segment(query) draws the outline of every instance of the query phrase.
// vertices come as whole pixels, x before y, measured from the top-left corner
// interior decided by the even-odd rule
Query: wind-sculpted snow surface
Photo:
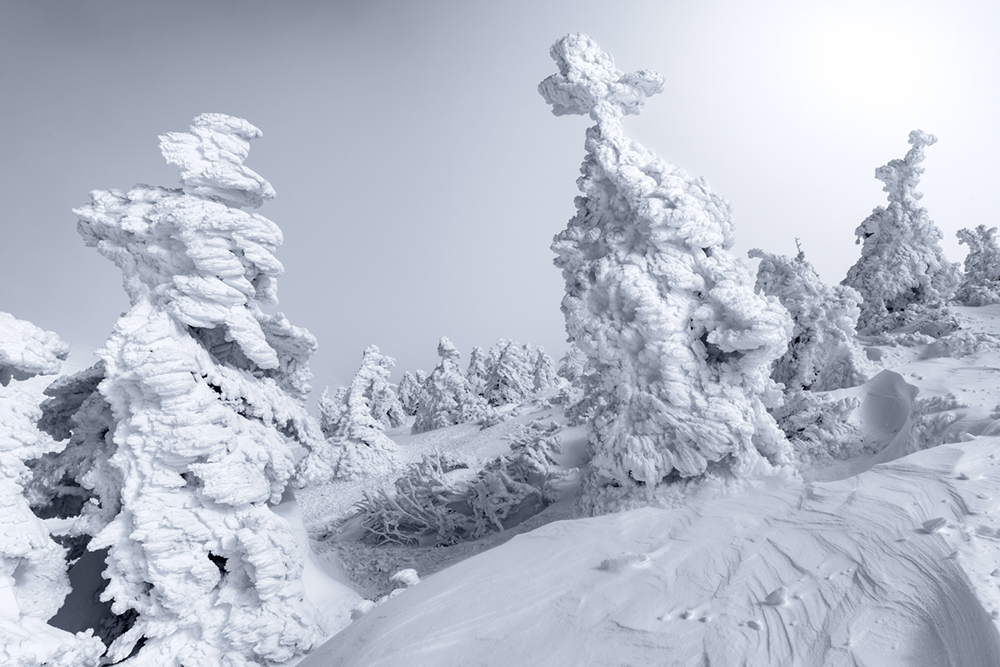
[[[733,497],[697,497],[681,509],[641,509],[588,519],[551,523],[436,574],[357,621],[301,662],[301,666],[377,667],[404,664],[416,667],[471,664],[483,666],[533,665],[566,666],[618,664],[693,667],[716,665],[827,667],[874,665],[881,667],[994,667],[1000,663],[1000,637],[992,616],[1000,607],[996,567],[1000,529],[1000,463],[995,459],[996,437],[959,445],[941,445],[841,481],[752,490]]]
[[[937,142],[936,136],[915,129],[908,135],[911,148],[903,159],[896,159],[875,170],[876,178],[884,183],[883,190],[888,193],[888,206],[875,208],[856,230],[857,242],[863,243],[861,256],[848,272],[843,284],[855,288],[863,297],[858,325],[859,333],[878,334],[905,326],[914,327],[929,335],[939,336],[957,327],[945,306],[957,289],[960,277],[957,264],[949,263],[940,246],[941,231],[929,218],[927,210],[917,204],[923,195],[916,191],[923,169],[924,148]]]
[[[105,599],[112,599],[114,613],[138,612],[134,625],[114,642],[108,654],[121,661],[142,641],[132,663],[165,665],[253,665],[284,661],[311,648],[322,634],[300,580],[304,562],[288,523],[272,511],[297,471],[297,459],[324,443],[318,427],[305,411],[309,357],[316,347],[315,338],[282,316],[265,314],[260,306],[276,303],[276,280],[283,268],[274,255],[283,238],[275,223],[238,207],[256,206],[275,194],[267,182],[242,165],[251,139],[261,133],[244,120],[209,113],[196,118],[190,132],[161,136],[161,150],[168,161],[182,168],[182,190],[137,185],[131,191],[94,191],[91,204],[76,210],[82,238],[121,269],[131,305],[99,353],[104,368],[98,389],[113,415],[111,466],[120,477],[119,510],[91,539],[89,550],[108,549]],[[329,478],[329,462],[312,453],[298,468],[305,477]]]
[[[749,252],[750,257],[760,258],[756,282],[757,291],[777,298],[790,313],[794,325],[788,349],[775,363],[771,373],[773,379],[784,384],[787,391],[804,390],[825,391],[858,385],[866,381],[876,370],[857,341],[855,328],[860,312],[859,305],[861,298],[855,289],[841,285],[831,287],[824,284],[801,250],[794,259],[754,249]]]
[[[10,385],[3,393],[0,403],[0,643],[0,664],[29,666],[45,664],[72,667],[95,666],[105,646],[90,633],[74,635],[45,624],[58,611],[70,589],[64,549],[51,538],[44,524],[33,514],[23,492],[32,476],[25,462],[39,457],[56,445],[41,435],[35,424],[41,414],[29,395]],[[0,313],[0,374],[5,387],[11,379],[26,380],[35,375],[57,373],[70,348],[55,335],[5,313]]]
[[[550,49],[560,71],[542,82],[538,89],[556,114],[588,114],[597,124],[588,131],[576,216],[554,240],[555,262],[565,277],[567,292],[562,304],[569,338],[585,354],[596,381],[587,385],[594,412],[589,422],[594,453],[586,503],[591,511],[605,511],[624,504],[648,502],[650,490],[669,476],[690,477],[715,472],[743,477],[768,474],[789,461],[790,446],[766,410],[781,397],[769,375],[771,363],[785,352],[792,324],[777,299],[755,294],[747,263],[728,253],[734,242],[734,227],[727,202],[710,190],[704,179],[694,179],[624,135],[623,116],[639,112],[648,96],[663,91],[662,77],[649,71],[626,74],[586,35],[568,35]]]

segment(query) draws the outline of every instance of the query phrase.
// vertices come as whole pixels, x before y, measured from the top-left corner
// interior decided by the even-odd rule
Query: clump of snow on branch
[[[5,638],[0,650],[0,663],[16,665],[48,664],[69,667],[96,665],[105,647],[91,632],[74,635],[50,626],[46,622],[56,614],[70,590],[64,548],[54,541],[42,521],[32,512],[24,492],[32,476],[26,462],[58,447],[40,433],[35,424],[41,413],[29,395],[12,386],[5,391],[0,406],[0,634]],[[36,375],[57,373],[70,348],[55,335],[5,313],[0,313],[0,377],[5,388],[11,379],[26,380]]]
[[[969,249],[964,262],[964,271],[961,284],[955,295],[955,300],[967,306],[979,306],[1000,303],[1000,248],[997,244],[996,235],[997,227],[988,228],[981,224],[972,230],[964,228],[957,231],[958,243],[967,245]]]
[[[334,478],[349,479],[384,472],[396,465],[395,444],[384,433],[385,428],[401,426],[405,421],[404,409],[388,381],[395,360],[382,354],[377,346],[371,345],[364,351],[361,366],[348,389],[339,388],[332,399],[325,391],[320,401],[321,426],[334,454]]]
[[[461,356],[454,344],[446,337],[441,337],[438,347],[439,363],[423,383],[418,400],[418,407],[412,430],[414,434],[469,421],[475,421],[481,417],[485,408],[483,400],[475,394],[459,364]]]
[[[903,159],[895,159],[875,171],[876,178],[884,183],[883,190],[888,193],[888,206],[878,206],[856,229],[857,243],[863,244],[860,258],[849,270],[843,284],[855,288],[863,298],[858,326],[860,333],[874,335],[906,327],[937,337],[958,327],[946,306],[958,288],[960,278],[958,266],[948,261],[939,243],[942,237],[941,231],[930,219],[927,210],[918,204],[923,195],[916,190],[922,173],[925,148],[937,142],[936,136],[915,129],[909,135],[910,149]]]
[[[590,511],[598,512],[629,504],[669,477],[693,477],[715,472],[743,477],[767,474],[790,461],[790,445],[766,410],[781,397],[769,375],[772,362],[784,353],[792,324],[778,300],[755,293],[747,262],[728,253],[734,242],[734,226],[727,201],[713,192],[703,178],[692,178],[624,135],[623,117],[640,111],[648,96],[663,91],[663,78],[647,70],[626,75],[588,36],[577,34],[561,38],[550,50],[560,72],[540,83],[539,91],[557,114],[584,114],[597,123],[588,132],[576,215],[552,245],[567,285],[562,306],[571,342],[585,354],[595,382],[587,385],[593,412],[589,420],[593,453],[585,503]]]
[[[852,288],[843,285],[829,286],[824,284],[802,250],[793,259],[753,248],[748,255],[761,260],[757,270],[756,290],[760,293],[776,297],[789,312],[793,321],[792,337],[787,350],[773,365],[771,378],[785,385],[787,391],[805,390],[824,391],[856,386],[866,381],[877,371],[857,341],[855,328],[860,312],[860,295]]]
[[[310,356],[316,349],[315,338],[280,315],[266,314],[261,306],[276,304],[276,280],[284,269],[274,255],[283,238],[274,222],[240,207],[257,206],[275,195],[269,183],[241,164],[259,130],[243,120],[219,114],[197,116],[189,132],[161,136],[161,150],[168,161],[181,167],[182,189],[138,185],[128,191],[93,191],[91,203],[76,210],[83,239],[121,269],[131,305],[99,353],[103,366],[97,389],[113,415],[109,464],[120,480],[117,511],[90,540],[89,550],[109,549],[103,600],[111,600],[114,614],[137,613],[135,624],[109,647],[110,660],[123,660],[144,637],[136,659],[164,665],[225,665],[283,662],[312,648],[323,635],[301,583],[303,559],[288,522],[271,511],[298,472],[300,482],[328,479],[333,471],[318,424],[306,413]],[[58,403],[86,393],[84,377],[73,387],[58,388],[50,399]],[[48,427],[71,434],[71,445],[87,420],[54,421]]]

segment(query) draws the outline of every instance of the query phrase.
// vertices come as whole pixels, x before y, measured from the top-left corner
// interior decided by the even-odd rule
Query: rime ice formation
[[[40,413],[27,394],[18,392],[13,386],[4,391],[0,407],[0,639],[0,665],[58,665],[66,667],[96,665],[105,647],[92,633],[73,635],[45,623],[58,611],[70,589],[64,548],[53,541],[46,527],[33,513],[23,493],[31,475],[25,461],[38,458],[54,444],[41,436],[35,425]],[[26,380],[35,375],[56,373],[70,350],[56,335],[5,313],[0,313],[0,376],[5,387],[12,378]]]
[[[325,393],[320,405],[323,430],[334,452],[334,478],[347,479],[380,473],[395,465],[395,444],[383,433],[386,426],[400,426],[404,421],[403,410],[388,381],[394,359],[380,354],[378,346],[371,345],[364,352],[361,366],[348,390],[338,390],[333,400]]]
[[[398,386],[397,392],[400,402],[403,407],[405,414],[412,416],[416,414],[417,408],[418,395],[420,390],[420,385],[413,374],[408,371],[405,371]]]
[[[692,477],[712,471],[748,476],[763,474],[789,461],[790,446],[766,411],[769,404],[780,399],[769,374],[770,364],[785,351],[792,323],[776,299],[755,294],[747,264],[727,252],[734,242],[734,227],[727,202],[711,191],[704,179],[693,179],[624,135],[623,116],[639,113],[647,97],[663,90],[662,77],[647,70],[625,75],[588,36],[577,34],[562,38],[550,50],[560,72],[540,83],[539,91],[557,114],[588,114],[597,124],[588,130],[576,215],[554,241],[555,263],[563,272],[567,290],[562,305],[570,340],[584,352],[597,380],[588,390],[597,409],[590,420],[593,455],[587,502],[591,511],[602,511],[643,494],[669,476]]]
[[[289,524],[273,512],[297,470],[307,478],[329,477],[329,464],[308,450],[322,451],[322,435],[304,407],[309,378],[308,359],[317,346],[314,337],[282,316],[266,314],[260,306],[276,303],[276,279],[284,270],[274,254],[283,239],[277,226],[262,216],[241,210],[275,196],[269,184],[241,164],[259,131],[244,120],[218,114],[197,116],[189,132],[162,135],[160,149],[168,161],[181,167],[181,190],[139,185],[128,191],[93,191],[91,204],[75,210],[83,240],[121,268],[131,305],[99,353],[103,366],[93,379],[113,418],[108,464],[120,481],[115,508],[102,508],[109,514],[87,547],[92,551],[108,548],[105,598],[117,615],[133,609],[136,622],[109,647],[110,660],[122,660],[144,639],[131,663],[163,665],[255,665],[283,662],[310,649],[322,635],[300,579],[304,562]],[[88,421],[59,425],[59,405],[87,395],[86,376],[53,391],[49,428],[71,432]]]
[[[478,419],[483,410],[482,400],[473,393],[469,383],[459,365],[460,354],[448,337],[442,337],[438,344],[439,363],[423,383],[418,400],[418,407],[412,430],[414,434]]]
[[[771,376],[775,381],[783,383],[788,391],[807,389],[825,391],[859,385],[875,374],[875,369],[856,340],[855,326],[860,313],[859,304],[862,297],[852,288],[841,285],[831,287],[824,284],[801,250],[793,259],[753,248],[748,256],[762,259],[757,270],[756,291],[776,297],[789,312],[793,321],[792,337],[787,350],[773,365]]]
[[[1000,302],[1000,251],[996,239],[997,227],[988,228],[984,225],[978,225],[974,230],[964,229],[958,230],[957,235],[960,244],[968,245],[969,250],[964,262],[964,271],[961,284],[955,295],[956,301],[968,306],[982,306]]]
[[[856,230],[857,243],[863,243],[861,257],[849,270],[843,284],[855,288],[863,298],[858,328],[861,334],[879,334],[909,325],[935,337],[954,328],[945,305],[955,292],[960,278],[957,265],[947,260],[938,242],[942,237],[940,230],[929,218],[927,210],[917,205],[923,194],[916,191],[923,169],[924,148],[937,142],[936,136],[915,129],[909,135],[910,149],[902,160],[896,159],[875,170],[876,178],[884,183],[883,190],[888,193],[888,207],[877,206]]]
[[[495,407],[522,402],[533,390],[533,369],[523,347],[515,341],[500,339],[490,350],[486,363],[487,371],[483,386],[482,396],[490,406]]]
[[[483,397],[485,391],[487,375],[488,375],[488,356],[485,350],[479,346],[474,346],[471,351],[469,364],[465,374],[467,380],[470,386],[470,389],[475,395]]]

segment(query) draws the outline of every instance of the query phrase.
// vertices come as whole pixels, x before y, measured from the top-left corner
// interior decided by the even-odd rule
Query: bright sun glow
[[[965,105],[967,74],[961,47],[941,19],[912,5],[899,5],[895,11],[848,2],[815,5],[797,15],[790,23],[784,58],[788,85],[807,110],[822,121],[837,124],[879,126],[891,120],[924,123],[953,121]]]

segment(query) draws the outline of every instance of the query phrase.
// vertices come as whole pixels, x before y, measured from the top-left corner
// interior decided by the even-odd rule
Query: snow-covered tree
[[[996,235],[997,227],[988,228],[984,225],[978,225],[974,230],[964,229],[958,230],[957,235],[960,244],[968,245],[969,250],[964,262],[964,271],[961,284],[955,295],[955,300],[967,306],[981,306],[1000,302],[1000,248],[997,244]]]
[[[563,378],[572,384],[578,382],[586,373],[587,356],[575,345],[571,344],[570,347],[560,360],[557,375]]]
[[[325,437],[329,439],[336,433],[344,416],[348,413],[347,402],[348,387],[338,387],[331,397],[328,386],[322,393],[317,404],[320,415],[320,424],[321,430]]]
[[[319,427],[306,411],[310,356],[316,348],[315,338],[279,314],[266,314],[261,306],[276,303],[276,279],[284,270],[274,255],[283,238],[276,225],[260,215],[243,211],[275,196],[268,182],[242,164],[260,131],[244,120],[219,114],[197,116],[189,132],[161,135],[160,148],[167,162],[181,168],[180,189],[138,185],[128,191],[93,191],[91,203],[76,210],[83,239],[121,269],[132,308],[122,316],[99,355],[104,365],[52,391],[47,428],[70,435],[70,444],[94,438],[76,432],[100,420],[101,402],[89,400],[94,385],[111,412],[109,466],[120,481],[114,507],[104,507],[105,521],[91,521],[89,551],[108,550],[104,598],[118,615],[133,610],[136,622],[109,648],[109,660],[122,661],[143,640],[133,661],[161,665],[246,665],[283,662],[310,649],[322,637],[301,582],[303,559],[289,524],[271,510],[298,470],[303,480],[323,479],[332,473]],[[67,424],[65,416],[76,400],[80,407]],[[94,414],[77,419],[86,408]]]
[[[535,352],[533,363],[532,382],[532,389],[534,393],[544,392],[558,385],[559,381],[554,361],[540,346]]]
[[[520,403],[533,391],[533,367],[529,362],[523,347],[515,341],[500,339],[490,350],[486,364],[487,370],[482,396],[491,407]]]
[[[58,665],[62,667],[96,666],[105,647],[92,633],[73,635],[45,623],[57,613],[70,590],[65,549],[53,540],[43,522],[34,515],[23,493],[32,475],[25,463],[58,446],[41,434],[35,425],[41,412],[30,394],[11,386],[0,394],[0,552],[0,660],[12,665]],[[70,348],[55,335],[0,311],[0,384],[7,388],[12,378],[22,382],[36,375],[57,373]]]
[[[385,426],[402,424],[403,410],[388,381],[390,370],[394,363],[393,359],[380,354],[378,346],[370,345],[364,352],[361,366],[347,391],[338,390],[333,400],[328,397],[320,406],[324,432],[335,453],[335,478],[349,479],[384,471],[396,464],[395,445],[384,433]]]
[[[726,200],[712,192],[704,178],[694,179],[624,135],[623,116],[639,113],[647,97],[663,90],[662,77],[646,70],[626,75],[589,37],[578,33],[558,40],[550,51],[560,71],[542,82],[538,89],[557,115],[586,114],[597,124],[588,130],[576,215],[554,241],[555,263],[562,271],[567,289],[562,305],[570,340],[584,352],[596,381],[588,386],[594,408],[590,423],[592,458],[583,504],[592,513],[652,500],[651,489],[669,478],[699,476],[709,472],[745,476],[766,474],[790,461],[790,446],[766,409],[781,396],[769,375],[772,362],[784,353],[791,329],[790,319],[776,299],[754,293],[748,262],[728,253],[734,242],[734,227]]]
[[[478,419],[483,412],[484,406],[482,400],[472,392],[470,385],[459,365],[460,354],[452,342],[446,337],[442,337],[438,345],[439,363],[423,383],[418,401],[418,409],[412,429],[414,434]]]
[[[787,391],[810,389],[823,391],[855,386],[866,381],[876,370],[857,341],[855,327],[859,314],[860,295],[852,288],[842,285],[826,286],[800,248],[796,257],[791,258],[754,249],[749,252],[750,257],[760,258],[755,288],[759,293],[776,297],[789,312],[793,321],[792,337],[787,350],[773,365],[771,378],[785,385]]]
[[[487,380],[489,357],[486,351],[481,346],[474,346],[471,351],[469,364],[466,373],[466,378],[469,383],[471,391],[478,396],[484,395]]]
[[[418,398],[421,386],[414,375],[407,370],[399,382],[397,393],[401,404],[406,414],[412,416],[416,414],[418,403]]]
[[[863,244],[860,258],[849,270],[843,284],[856,289],[863,298],[858,326],[859,332],[865,334],[880,334],[905,326],[936,336],[946,333],[955,326],[946,306],[957,288],[960,280],[958,265],[949,262],[939,244],[942,233],[929,217],[927,210],[917,204],[923,195],[916,190],[923,172],[924,148],[937,142],[936,136],[915,129],[909,135],[910,149],[903,159],[895,159],[875,171],[876,178],[884,183],[883,190],[888,193],[888,206],[877,206],[856,230],[857,243]]]

